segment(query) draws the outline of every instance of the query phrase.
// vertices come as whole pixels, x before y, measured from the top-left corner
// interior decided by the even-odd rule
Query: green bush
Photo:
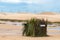
[[[46,36],[47,35],[46,30],[46,28],[45,29],[40,27],[40,24],[45,24],[45,25],[47,28],[47,21],[44,21],[44,18],[43,20],[37,19],[32,18],[31,20],[27,20],[27,21],[24,25],[23,35],[30,36],[34,36],[32,37],[39,36]],[[43,29],[43,30],[42,31],[42,29]]]

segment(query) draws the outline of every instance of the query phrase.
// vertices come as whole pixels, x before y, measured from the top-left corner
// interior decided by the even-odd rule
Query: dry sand
[[[0,19],[12,19],[16,20],[14,19],[21,20],[27,20],[32,18],[36,18],[40,19],[45,18],[43,19],[48,19],[48,21],[55,22],[60,22],[60,14],[56,13],[48,12],[43,13],[45,12],[41,13],[43,14],[38,14],[26,13],[14,13],[16,14],[13,13],[9,14],[11,13],[2,14],[1,12],[0,17]]]
[[[30,37],[18,36],[0,36],[0,40],[60,40],[60,36],[58,34],[57,36],[53,36],[47,37]]]
[[[11,34],[7,35],[6,34],[2,35],[0,34],[0,40],[60,40],[60,34],[53,35],[49,34],[48,35],[50,36],[46,37],[28,37],[24,36],[17,34],[19,35],[9,35]],[[6,29],[7,30],[8,28],[11,32],[12,29],[16,31],[12,31],[15,32],[16,32],[17,29],[19,30],[20,29],[21,30],[22,28],[23,27],[12,25],[4,24],[0,24],[0,31],[1,34],[1,30],[2,32],[5,33],[4,30],[2,30],[1,29]],[[56,32],[58,31],[52,30],[48,30],[48,32]],[[21,31],[17,31],[17,32],[21,32]]]

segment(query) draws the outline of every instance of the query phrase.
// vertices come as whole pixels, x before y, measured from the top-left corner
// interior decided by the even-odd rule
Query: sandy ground
[[[60,40],[60,35],[56,35],[58,36],[54,36],[44,37],[30,37],[18,36],[0,36],[0,40]]]
[[[0,24],[0,40],[60,40],[60,34],[55,34],[53,35],[53,34],[51,35],[51,34],[48,34],[49,36],[46,37],[26,37],[26,36],[22,36],[22,35],[18,34],[18,32],[21,32],[21,30],[23,27],[20,27],[20,26],[15,26],[16,25]],[[59,32],[55,30],[49,30],[47,32]],[[10,30],[11,32],[8,31]],[[20,31],[18,31],[19,29]],[[13,34],[12,32],[14,32]],[[8,34],[6,34],[7,32]],[[18,34],[17,36],[16,34]],[[10,29],[8,30],[8,29]],[[15,34],[15,33],[17,33]],[[2,29],[2,30],[1,29]],[[4,30],[3,29],[4,29]],[[12,29],[13,29],[13,30]],[[5,31],[5,32],[4,32]],[[10,34],[9,33],[10,33]],[[12,33],[12,34],[11,33]]]
[[[19,36],[15,35],[17,36],[8,36],[10,35],[6,36],[7,35],[3,36],[0,36],[0,40],[60,40],[60,35],[51,35],[48,37],[31,37]]]
[[[60,34],[53,34],[55,35],[47,34],[50,36],[46,37],[29,37],[23,36],[21,35],[22,32],[21,29],[22,31],[22,27],[13,25],[4,24],[0,24],[0,40],[60,40]],[[45,18],[49,20],[50,21],[60,21],[60,16],[59,18],[60,14],[58,15],[52,14],[54,15],[46,15],[34,14],[0,14],[0,19],[15,19],[24,20],[29,19],[33,17],[34,18],[39,18],[39,19],[41,18]],[[48,30],[48,32],[58,32],[60,31],[52,30]],[[21,32],[20,34],[19,32],[20,32]]]
[[[38,14],[26,13],[14,13],[16,14],[12,13],[6,13],[8,14],[1,13],[0,15],[0,19],[12,19],[23,20],[27,20],[32,18],[36,18],[40,19],[43,18],[49,20],[47,21],[57,22],[55,21],[60,22],[60,14],[56,13],[46,12],[47,13]]]

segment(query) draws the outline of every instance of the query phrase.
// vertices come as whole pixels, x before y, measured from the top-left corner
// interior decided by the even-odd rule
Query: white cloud
[[[4,2],[13,3],[18,3],[22,0],[0,0],[0,2]]]
[[[32,0],[22,0],[22,2],[31,3],[32,3]]]
[[[42,4],[50,3],[54,1],[52,0],[22,0],[22,2],[31,3]]]
[[[0,0],[0,2],[3,2],[14,3],[24,2],[29,3],[37,3],[41,4],[50,3],[53,1],[51,0]]]
[[[0,0],[0,2],[4,2],[11,3],[20,3],[21,2],[32,3],[32,0]]]

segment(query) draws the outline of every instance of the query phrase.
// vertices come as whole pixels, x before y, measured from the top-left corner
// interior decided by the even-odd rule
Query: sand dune
[[[46,13],[39,14],[27,13],[14,13],[16,14],[13,13],[9,14],[11,13],[2,14],[1,12],[0,17],[0,19],[13,19],[16,20],[14,19],[21,20],[27,20],[32,18],[36,18],[40,19],[45,18],[43,19],[48,19],[48,21],[55,22],[60,22],[60,14],[51,12],[44,12]]]
[[[58,15],[60,13],[52,12],[43,12],[38,14],[42,15]]]

